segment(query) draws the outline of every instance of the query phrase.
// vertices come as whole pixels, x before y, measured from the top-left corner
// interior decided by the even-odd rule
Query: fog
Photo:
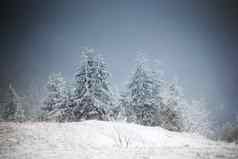
[[[121,88],[128,79],[130,73],[133,67],[135,58],[138,52],[144,52],[152,59],[158,59],[161,63],[162,68],[170,79],[177,78],[179,82],[184,88],[185,95],[190,99],[194,99],[203,97],[207,99],[210,107],[216,109],[222,105],[226,107],[222,117],[228,116],[231,117],[238,111],[238,99],[236,98],[238,94],[236,82],[238,78],[237,67],[237,29],[238,24],[235,20],[237,17],[237,11],[231,1],[228,5],[222,1],[184,1],[161,0],[144,1],[140,0],[134,1],[109,1],[103,0],[98,1],[94,0],[84,1],[65,1],[60,2],[56,1],[52,1],[45,3],[41,1],[28,2],[28,1],[13,5],[8,4],[8,10],[2,10],[7,15],[3,17],[3,23],[1,41],[1,86],[3,91],[9,82],[13,83],[22,92],[26,91],[30,83],[36,84],[42,87],[47,80],[48,75],[53,72],[62,72],[67,80],[72,80],[74,77],[74,71],[80,59],[80,50],[84,47],[88,47],[92,48],[97,52],[103,55],[110,71],[112,75],[112,84]]]

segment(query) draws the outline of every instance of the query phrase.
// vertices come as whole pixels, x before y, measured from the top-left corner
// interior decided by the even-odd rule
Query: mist
[[[237,82],[238,74],[236,70],[238,57],[236,53],[238,49],[237,42],[237,5],[231,1],[227,2],[223,1],[189,1],[185,0],[179,1],[165,0],[153,1],[108,1],[104,0],[100,1],[93,0],[87,1],[65,1],[60,2],[52,1],[45,2],[39,1],[29,1],[10,3],[3,6],[1,17],[2,21],[1,30],[1,53],[0,57],[1,65],[1,74],[0,81],[2,95],[9,83],[15,85],[18,90],[24,94],[29,88],[31,84],[36,84],[40,87],[44,87],[49,75],[53,72],[62,72],[65,78],[70,81],[74,79],[74,73],[80,59],[80,50],[84,47],[88,47],[92,48],[104,56],[105,60],[112,75],[112,84],[123,89],[133,67],[136,54],[140,52],[146,53],[150,59],[157,59],[161,62],[161,66],[167,76],[178,79],[179,83],[183,86],[185,95],[190,99],[203,98],[208,99],[210,109],[219,109],[220,106],[224,106],[224,112],[220,116],[221,120],[229,119],[233,120],[235,115],[238,111],[238,99],[236,99],[238,92]]]

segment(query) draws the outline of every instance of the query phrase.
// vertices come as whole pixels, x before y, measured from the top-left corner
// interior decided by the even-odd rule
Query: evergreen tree
[[[64,104],[67,96],[66,95],[66,83],[63,78],[61,74],[62,73],[53,73],[53,74],[49,76],[49,79],[47,85],[47,96],[45,100],[44,101],[44,107],[41,109],[45,111],[46,118],[57,120],[60,118],[63,112],[62,111],[65,105]]]
[[[22,104],[21,98],[17,93],[15,89],[13,88],[11,84],[9,85],[8,96],[8,102],[4,105],[2,115],[1,115],[3,120],[10,121],[17,121],[21,122],[25,120],[24,110]]]
[[[147,59],[142,56],[143,57],[140,56],[137,61],[136,66],[135,72],[133,73],[132,78],[128,85],[128,89],[129,103],[125,108],[128,122],[129,121],[133,121],[139,124],[146,125],[158,125],[158,119],[157,121],[158,115],[158,109],[160,104],[159,99],[160,88],[161,84],[159,79],[154,78],[156,72],[152,72],[152,71],[147,64]]]
[[[112,107],[112,94],[109,81],[110,73],[105,69],[107,69],[103,59],[101,56],[95,54],[93,50],[89,49],[82,50],[81,57],[80,65],[75,75],[76,83],[75,95],[75,99],[74,99],[76,103],[73,112],[77,120],[81,119],[85,119],[96,118],[101,120],[105,120],[107,112],[109,112]]]
[[[135,122],[139,124],[153,126],[158,125],[164,128],[171,130],[177,131],[181,131],[183,127],[183,122],[181,112],[179,108],[179,94],[175,84],[168,82],[166,82],[163,78],[162,72],[158,64],[147,60],[144,56],[139,56],[139,59],[137,60],[135,72],[133,74],[130,82],[127,88],[127,94],[123,95],[120,103],[123,105],[121,110],[126,117],[128,122]]]
[[[7,94],[7,104],[6,102],[3,106],[2,115],[2,119],[7,121],[14,120],[15,117],[14,116],[16,111],[17,105],[16,101],[14,97],[14,95],[12,91],[10,89],[11,86],[9,84],[9,88]]]
[[[209,111],[207,108],[207,104],[205,100],[203,99],[196,100],[192,100],[192,103],[188,102],[183,93],[181,88],[176,81],[171,83],[171,82],[168,84],[167,93],[164,97],[166,105],[168,105],[170,109],[172,109],[176,116],[174,116],[173,120],[172,120],[174,124],[176,129],[182,131],[186,131],[196,133],[207,136],[211,136],[213,135],[213,131],[211,129],[212,120],[211,120]]]
[[[183,119],[182,112],[179,105],[181,104],[180,102],[181,98],[178,86],[177,85],[175,82],[165,82],[164,84],[164,88],[162,92],[163,92],[161,96],[162,96],[161,105],[160,104],[159,115],[160,125],[165,128],[171,130],[178,131],[182,131],[184,128],[184,123]]]

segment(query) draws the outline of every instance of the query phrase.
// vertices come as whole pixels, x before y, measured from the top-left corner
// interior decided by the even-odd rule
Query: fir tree
[[[62,111],[65,106],[66,94],[66,83],[63,78],[61,74],[62,73],[53,73],[53,74],[49,76],[49,79],[47,85],[47,96],[45,100],[44,101],[44,107],[41,109],[45,111],[46,117],[47,118],[51,119],[54,118],[54,120],[58,120],[58,118],[60,118],[63,112],[64,111]]]
[[[163,78],[162,72],[157,62],[155,63],[148,60],[143,56],[139,56],[137,61],[136,68],[133,74],[130,82],[127,88],[127,95],[124,95],[124,98],[121,99],[121,105],[124,105],[124,108],[120,111],[124,111],[125,116],[127,117],[127,121],[133,121],[139,124],[152,126],[159,125],[167,129],[177,131],[181,131],[183,126],[182,116],[178,105],[179,103],[179,97],[178,92],[173,83],[166,82]],[[125,105],[125,101],[129,101]]]
[[[76,106],[74,108],[73,112],[76,118],[77,119],[81,119],[96,118],[102,120],[106,119],[107,112],[111,109],[112,105],[112,94],[109,81],[110,75],[107,69],[103,59],[101,56],[95,54],[93,50],[89,49],[82,50],[81,57],[80,65],[75,75],[76,82],[75,97]]]
[[[128,106],[125,107],[127,118],[129,121],[133,121],[139,124],[146,125],[158,125],[157,120],[158,111],[159,105],[159,99],[160,85],[159,80],[154,78],[155,72],[153,72],[147,64],[147,59],[142,56],[143,57],[140,56],[137,61],[135,71],[132,76],[131,80],[128,85],[128,90],[129,102]]]

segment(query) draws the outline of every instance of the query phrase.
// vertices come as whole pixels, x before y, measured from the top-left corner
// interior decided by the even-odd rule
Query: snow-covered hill
[[[0,123],[0,159],[82,159],[153,159],[164,159],[171,158],[175,159],[179,158],[186,159],[194,159],[229,158],[238,159],[238,146],[234,144],[230,144],[212,141],[200,136],[193,134],[172,132],[158,127],[147,127],[133,124],[112,122],[95,121],[91,121],[89,121],[70,123],[25,123],[20,124],[12,123]]]

